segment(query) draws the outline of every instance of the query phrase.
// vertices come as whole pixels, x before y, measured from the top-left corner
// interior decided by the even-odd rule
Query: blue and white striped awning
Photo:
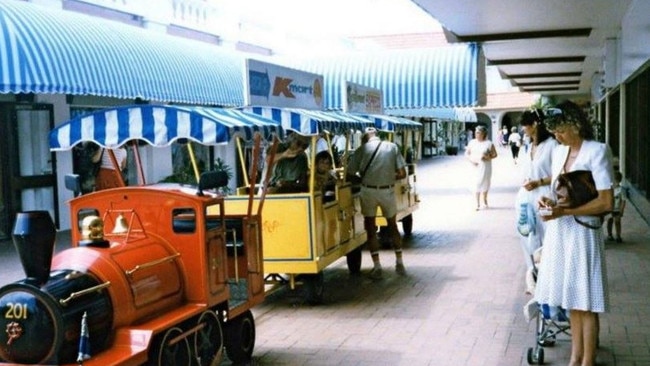
[[[381,131],[390,132],[397,132],[407,130],[417,130],[423,127],[421,123],[405,118],[400,117],[383,115],[367,114],[357,114],[363,117],[369,119],[373,121],[376,128]]]
[[[343,56],[321,57],[315,59],[293,60],[288,59],[283,61],[287,66],[322,75],[324,79],[324,101],[325,109],[343,110],[342,90],[347,81],[382,90],[383,94],[383,105],[385,109],[404,108],[465,107],[485,104],[486,100],[485,60],[479,46],[475,44],[464,44],[437,48],[405,50],[384,50],[378,52],[351,54]]]
[[[266,117],[280,123],[285,130],[290,130],[306,136],[311,135],[317,135],[325,131],[333,133],[342,133],[351,130],[361,130],[367,127],[373,126],[373,121],[366,118],[348,113],[337,111],[323,111],[292,108],[286,108],[259,106],[241,107],[242,110]]]
[[[282,128],[277,122],[249,113],[232,109],[151,105],[133,105],[101,110],[75,118],[51,130],[49,137],[50,149],[54,151],[67,150],[82,142],[93,142],[103,147],[110,148],[118,147],[131,140],[142,140],[154,146],[167,146],[179,139],[188,139],[204,145],[216,145],[228,143],[234,135],[239,134],[249,139],[258,131],[268,138],[274,133],[282,134]]]
[[[244,58],[236,54],[202,42],[171,36],[86,15],[14,0],[0,0],[0,93],[38,93],[103,96],[128,99],[140,98],[145,100],[191,104],[238,106],[243,104]]]
[[[476,113],[472,108],[467,107],[465,108],[432,108],[410,109],[404,109],[386,110],[385,113],[396,116],[416,117],[420,117],[444,120],[464,122],[476,122],[478,121]]]

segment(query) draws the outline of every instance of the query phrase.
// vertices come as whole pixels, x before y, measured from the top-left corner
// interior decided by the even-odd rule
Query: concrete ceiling
[[[590,94],[594,74],[603,70],[605,40],[618,36],[623,18],[632,0],[512,0],[411,0],[441,23],[445,30],[449,42],[477,42],[482,44],[488,64],[496,66],[502,76],[522,91],[543,94]]]

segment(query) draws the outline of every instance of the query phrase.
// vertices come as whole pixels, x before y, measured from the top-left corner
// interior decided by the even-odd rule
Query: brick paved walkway
[[[418,189],[423,203],[414,215],[413,235],[405,243],[405,261],[409,277],[398,277],[393,270],[394,254],[389,250],[382,250],[381,257],[386,277],[381,283],[368,280],[367,273],[371,267],[369,254],[365,251],[361,277],[349,277],[344,258],[324,271],[326,283],[326,303],[319,306],[306,305],[298,295],[284,291],[272,295],[254,310],[257,321],[257,343],[254,355],[256,365],[401,365],[408,366],[431,365],[527,365],[526,350],[535,345],[535,324],[526,322],[521,308],[531,298],[524,293],[524,261],[514,225],[514,198],[520,178],[512,161],[504,149],[494,163],[494,175],[488,210],[475,212],[473,198],[465,187],[470,168],[462,156],[438,157],[422,161],[418,168]],[[623,244],[607,244],[612,311],[601,317],[599,365],[650,365],[650,267],[649,227],[630,206],[623,222]],[[570,341],[565,337],[559,337],[555,346],[545,348],[545,365],[566,365],[570,352]]]
[[[302,302],[302,297],[284,290],[269,296],[265,302],[254,309],[257,327],[257,343],[254,354],[254,365],[329,365],[386,366],[465,365],[478,366],[527,365],[526,350],[535,345],[535,326],[524,321],[522,306],[531,298],[524,294],[524,263],[514,225],[514,199],[519,178],[506,150],[495,160],[493,186],[490,195],[490,210],[475,212],[473,198],[465,187],[470,167],[462,156],[438,157],[421,161],[418,167],[418,189],[422,202],[420,210],[414,213],[413,235],[405,241],[405,262],[409,276],[400,278],[393,271],[394,254],[389,250],[383,250],[381,256],[386,278],[379,282],[370,281],[366,276],[371,266],[368,252],[364,252],[362,276],[350,277],[344,258],[325,269],[325,305],[311,306]],[[623,220],[623,244],[607,244],[607,254],[612,310],[601,317],[599,361],[601,365],[632,366],[650,365],[650,228],[630,205]],[[0,284],[24,277],[9,241],[0,244]],[[570,344],[566,337],[561,337],[554,347],[544,348],[547,365],[567,365]],[[68,237],[60,232],[59,239],[62,243]],[[66,245],[56,245],[59,250]]]

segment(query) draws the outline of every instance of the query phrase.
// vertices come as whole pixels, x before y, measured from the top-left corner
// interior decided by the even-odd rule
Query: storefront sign
[[[382,90],[373,88],[350,82],[346,82],[344,85],[343,96],[342,100],[344,101],[344,111],[356,113],[375,114],[383,114]]]
[[[251,59],[247,59],[246,101],[246,105],[251,105],[313,109],[323,110],[323,76]]]

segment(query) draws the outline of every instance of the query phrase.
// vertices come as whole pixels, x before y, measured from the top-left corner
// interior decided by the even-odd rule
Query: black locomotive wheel
[[[244,363],[251,360],[254,347],[256,334],[254,320],[253,316],[250,310],[248,310],[236,318],[230,320],[226,325],[226,335],[225,342],[227,357],[234,363]]]
[[[190,346],[187,338],[177,339],[184,332],[179,328],[172,328],[166,331],[160,342],[156,342],[152,354],[151,364],[158,366],[170,366],[191,365],[191,357]]]
[[[324,274],[320,272],[316,274],[308,274],[304,275],[303,280],[303,284],[304,288],[305,298],[308,303],[312,305],[317,305],[323,303],[324,287]]]
[[[401,219],[403,231],[405,236],[410,236],[412,233],[413,220],[412,214],[408,215]]]
[[[204,326],[196,333],[195,333],[193,341],[195,357],[198,365],[205,366],[217,366],[221,363],[223,356],[223,338],[222,327],[216,314],[212,311],[207,311],[202,314],[198,320],[198,324]]]
[[[351,274],[359,274],[361,270],[362,260],[362,247],[360,246],[348,253],[346,257],[348,269]]]

